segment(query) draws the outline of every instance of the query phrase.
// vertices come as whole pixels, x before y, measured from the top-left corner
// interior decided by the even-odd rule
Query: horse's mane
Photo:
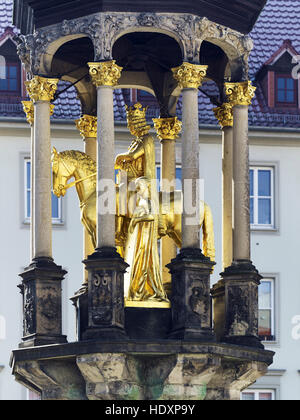
[[[96,172],[96,164],[94,160],[85,153],[80,151],[72,150],[67,150],[69,151],[64,151],[60,153],[60,156],[67,161],[68,161],[77,166],[79,166],[85,170],[87,174],[88,175],[92,174]]]

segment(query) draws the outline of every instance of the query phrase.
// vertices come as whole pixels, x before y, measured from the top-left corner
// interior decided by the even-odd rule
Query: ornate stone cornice
[[[175,117],[171,117],[173,118],[163,118],[153,119],[155,130],[156,128],[157,135],[158,137],[161,141],[166,140],[176,140],[178,137],[180,133],[182,126],[182,122],[177,119],[179,118]]]
[[[25,82],[28,93],[30,97],[33,102],[43,101],[47,101],[49,102],[54,99],[54,95],[56,91],[59,79],[52,79],[36,76],[29,81]]]
[[[213,109],[215,116],[218,120],[222,128],[227,127],[233,127],[233,105],[230,103],[223,103],[222,106]]]
[[[19,36],[18,53],[28,72],[42,74],[46,72],[43,66],[43,55],[48,53],[50,44],[63,37],[74,35],[85,36],[89,37],[93,42],[95,51],[95,61],[110,60],[112,56],[112,48],[115,41],[128,31],[153,28],[157,31],[168,34],[177,40],[182,49],[184,61],[191,62],[198,62],[201,43],[206,40],[220,46],[226,53],[231,63],[241,66],[244,80],[247,78],[248,58],[254,43],[250,37],[211,21],[206,18],[184,13],[149,13],[107,12],[105,13],[98,13],[70,20],[37,30],[33,35]]]
[[[191,88],[198,89],[202,84],[203,80],[206,75],[206,73],[208,66],[203,65],[199,65],[188,63],[184,63],[180,66],[172,69],[173,76],[178,82],[180,89]]]
[[[87,138],[97,138],[97,117],[84,114],[81,118],[75,121],[77,129],[79,130],[81,135],[84,140]]]
[[[109,60],[111,61],[104,62],[92,63],[88,63],[89,67],[89,72],[92,79],[93,84],[97,87],[104,86],[116,86],[120,77],[121,77],[122,67],[118,66],[114,60]]]
[[[231,83],[225,83],[225,91],[229,101],[232,105],[233,106],[239,105],[246,106],[250,106],[251,104],[252,99],[254,98],[255,94],[256,87],[252,86],[252,82],[250,81],[245,81],[247,82]]]
[[[34,122],[34,103],[31,101],[22,101],[23,109],[26,115],[27,122],[32,126],[33,126]],[[50,116],[52,116],[54,112],[55,105],[51,104],[50,105]]]

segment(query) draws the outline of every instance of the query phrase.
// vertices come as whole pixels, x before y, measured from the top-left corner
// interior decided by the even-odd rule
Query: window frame
[[[17,86],[16,90],[5,90],[0,88],[0,95],[15,96],[20,96],[21,94],[21,70],[20,63],[16,62],[11,62],[6,60],[6,76],[7,74],[7,69],[10,67],[15,67],[16,69],[17,76],[16,78],[17,82]],[[11,80],[6,77],[7,78],[3,80]],[[8,83],[8,88],[9,86],[9,81]]]
[[[254,223],[251,223],[251,217],[250,220],[250,226],[251,230],[256,231],[254,230],[272,231],[277,230],[276,225],[276,189],[276,166],[271,164],[262,165],[253,163],[249,167],[249,179],[250,177],[250,171],[252,170],[254,171],[253,182],[253,195],[251,195],[250,184],[249,187],[249,199],[254,199],[253,210],[253,218]],[[259,170],[269,170],[271,173],[271,196],[258,196],[258,174]],[[264,198],[271,199],[271,224],[260,224],[258,218],[258,200]]]
[[[293,79],[290,74],[282,73],[275,73],[275,106],[278,108],[288,107],[289,108],[297,108],[298,106],[298,81]],[[280,89],[278,87],[278,79],[280,79],[281,78],[286,80],[289,79],[293,81],[294,89],[293,87],[294,97],[294,102],[282,102],[278,100],[278,93]],[[287,89],[285,89],[286,93]]]
[[[23,199],[24,204],[23,209],[23,223],[26,224],[30,224],[31,220],[31,213],[32,209],[30,209],[30,217],[28,217],[28,204],[27,193],[30,192],[30,198],[31,196],[31,184],[28,188],[27,169],[27,164],[29,161],[31,166],[31,158],[27,156],[24,156],[23,163],[23,175],[24,179],[23,186],[24,195]],[[53,225],[57,225],[59,226],[64,225],[63,214],[63,212],[62,197],[58,198],[58,218],[52,217],[52,223]]]
[[[268,276],[270,277],[264,276],[260,283],[265,282],[269,282],[271,285],[271,307],[269,308],[263,308],[259,307],[259,311],[262,310],[270,310],[271,312],[271,332],[270,339],[272,336],[272,339],[268,340],[267,340],[263,338],[267,336],[259,336],[261,340],[262,341],[266,343],[276,343],[277,336],[276,309],[277,298],[276,293],[276,278],[274,277]]]
[[[244,400],[243,399],[243,395],[246,394],[254,394],[254,401],[262,401],[259,399],[259,395],[263,393],[270,393],[272,396],[272,401],[275,401],[276,399],[276,391],[277,390],[269,388],[271,389],[247,389],[241,392],[241,398],[240,396],[241,401],[246,401]]]

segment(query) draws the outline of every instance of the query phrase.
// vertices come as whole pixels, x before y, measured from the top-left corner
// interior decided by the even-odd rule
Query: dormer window
[[[281,74],[276,74],[276,106],[279,107],[285,106],[293,107],[297,107],[298,100],[297,99],[297,84],[295,80],[289,75]]]
[[[6,66],[6,77],[2,79],[1,77],[0,82],[0,91],[7,94],[16,94],[20,92],[20,67],[18,63],[8,63],[7,61]]]

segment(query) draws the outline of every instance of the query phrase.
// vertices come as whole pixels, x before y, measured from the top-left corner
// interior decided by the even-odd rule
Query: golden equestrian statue
[[[155,144],[153,138],[149,133],[150,127],[146,122],[146,111],[139,103],[132,108],[126,108],[128,127],[131,133],[135,137],[130,146],[127,153],[118,155],[115,162],[115,168],[118,172],[116,190],[116,245],[120,253],[131,267],[127,277],[126,295],[130,296],[130,300],[148,300],[152,297],[163,302],[167,297],[161,287],[161,279],[155,273],[160,272],[157,245],[157,240],[166,235],[173,239],[177,247],[181,248],[181,231],[182,195],[181,191],[176,191],[169,193],[158,193],[156,186]],[[53,148],[52,158],[53,180],[53,191],[58,197],[64,196],[68,188],[75,186],[80,200],[81,218],[82,223],[91,237],[94,246],[96,247],[96,164],[86,153],[76,151],[66,151],[59,153]],[[138,230],[147,231],[148,239],[142,243],[143,248],[148,248],[145,252],[152,256],[151,264],[155,263],[148,282],[139,281],[139,286],[147,284],[150,288],[152,293],[147,293],[136,286],[136,296],[132,291],[133,279],[130,274],[136,273],[135,268],[137,264],[136,255],[139,251],[141,266],[148,260],[146,256],[141,257],[136,241],[142,241],[135,236]],[[201,200],[200,205],[200,219],[199,224],[202,228],[203,236],[202,247],[205,255],[215,261],[215,252],[213,222],[212,214],[209,206]],[[147,190],[148,209],[138,204],[146,200],[140,196],[145,194]],[[69,183],[72,178],[76,179]],[[169,202],[169,206],[164,205]]]

